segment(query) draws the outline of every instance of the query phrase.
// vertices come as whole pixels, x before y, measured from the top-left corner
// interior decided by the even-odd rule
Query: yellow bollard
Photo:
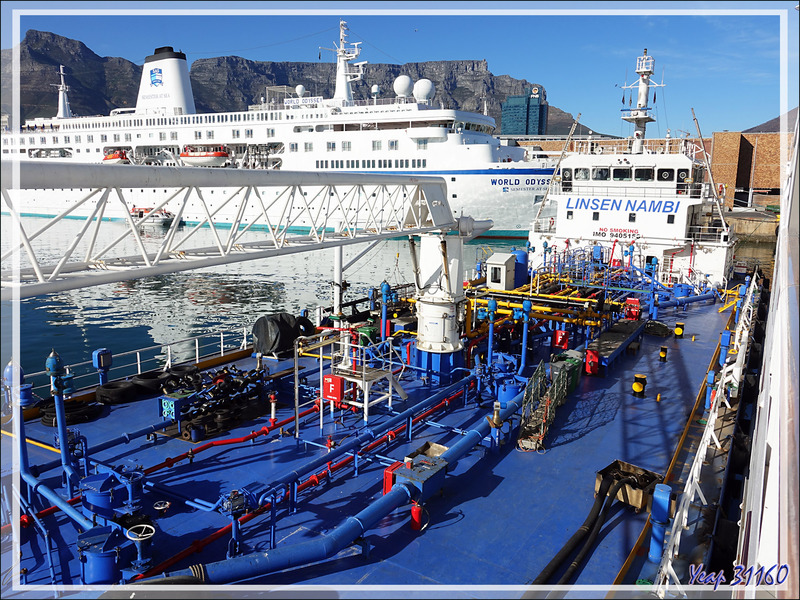
[[[632,388],[635,396],[640,397],[644,397],[644,392],[646,385],[646,375],[642,374],[636,374],[634,378],[634,383],[632,384]]]
[[[661,400],[661,393],[658,393],[656,398],[656,402],[660,402]]]
[[[676,322],[676,326],[674,330],[675,335],[678,339],[683,337],[684,329],[684,323],[682,322]]]

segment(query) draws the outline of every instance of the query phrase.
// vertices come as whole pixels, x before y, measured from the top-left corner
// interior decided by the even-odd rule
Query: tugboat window
[[[658,169],[657,175],[658,177],[658,181],[674,181],[674,169]]]
[[[669,224],[673,224],[675,221],[675,215],[673,214],[669,214],[671,215],[667,215],[667,223]]]
[[[593,212],[592,220],[594,221],[598,221],[599,219],[599,212]]]
[[[629,213],[629,222],[635,222],[636,220],[636,213]]]
[[[634,181],[653,181],[654,177],[654,168],[636,168],[634,171]]]
[[[568,220],[572,220],[573,218],[573,211],[569,210],[571,211],[567,211],[566,217]]]
[[[592,171],[592,180],[599,180],[604,181],[609,179],[609,169],[604,167],[600,168],[594,168]]]
[[[578,180],[583,181],[589,180],[589,168],[576,168],[574,171],[574,178],[577,182]]]
[[[631,168],[613,168],[613,181],[631,181]]]

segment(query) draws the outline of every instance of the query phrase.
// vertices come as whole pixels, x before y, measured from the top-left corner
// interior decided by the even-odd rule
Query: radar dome
[[[435,87],[432,81],[428,79],[421,79],[415,83],[413,87],[413,92],[414,98],[418,101],[424,101],[431,100],[435,94]]]
[[[297,85],[295,89],[295,91],[298,97],[303,97],[306,91],[304,86],[302,85]]]
[[[400,97],[407,97],[411,95],[413,89],[413,85],[412,81],[410,77],[406,75],[401,75],[394,81],[393,88],[396,95]]]
[[[371,94],[375,96],[380,95],[382,91],[379,85],[375,84],[371,86]]]

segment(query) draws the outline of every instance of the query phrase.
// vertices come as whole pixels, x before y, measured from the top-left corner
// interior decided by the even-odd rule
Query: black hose
[[[583,547],[575,558],[559,581],[557,585],[562,585],[567,583],[593,546],[600,531],[607,517],[610,508],[616,500],[617,493],[622,486],[628,483],[632,483],[637,480],[633,477],[626,477],[616,482],[608,493],[608,497],[605,502],[603,509]]]
[[[585,521],[581,526],[534,580],[532,585],[543,584],[545,585],[559,567],[574,550],[578,544],[589,531],[597,518],[613,479],[612,475],[606,475],[602,480],[593,505]]]

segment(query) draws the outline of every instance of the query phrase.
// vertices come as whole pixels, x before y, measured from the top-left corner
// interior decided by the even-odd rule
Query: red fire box
[[[333,375],[323,375],[322,395],[324,400],[335,401],[339,401],[343,399],[344,387],[344,379],[339,376]]]

